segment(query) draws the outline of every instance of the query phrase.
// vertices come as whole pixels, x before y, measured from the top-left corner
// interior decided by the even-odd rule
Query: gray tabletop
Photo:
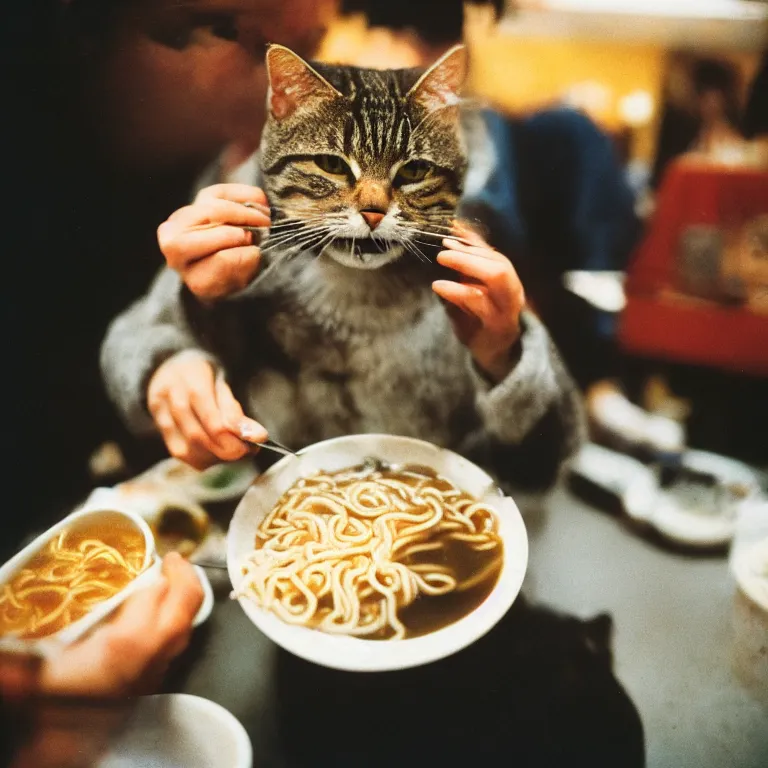
[[[734,666],[739,641],[733,620],[741,605],[728,572],[725,555],[678,554],[633,533],[618,519],[583,503],[563,489],[544,499],[521,500],[531,543],[530,565],[523,591],[526,603],[584,619],[606,612],[613,620],[613,670],[642,720],[647,766],[682,768],[764,768],[768,763],[768,692],[751,689]],[[224,705],[245,725],[255,746],[256,765],[283,764],[276,742],[286,723],[285,697],[319,696],[324,684],[334,691],[336,683],[314,677],[316,668],[296,662],[293,688],[283,689],[278,669],[293,662],[254,628],[237,604],[227,598],[227,583],[221,583],[215,611],[168,687],[203,696]],[[503,694],[507,699],[530,697],[541,673],[535,672],[527,689],[519,664]],[[514,648],[515,624],[496,650],[486,644],[482,650],[485,655],[516,654],[521,658],[531,651]],[[550,638],[547,643],[548,667],[564,670],[557,681],[572,679],[571,661],[559,665],[559,644],[553,653]],[[595,717],[605,724],[605,734],[620,732],[611,719],[617,703],[606,704]],[[559,698],[563,687],[545,674],[542,684],[547,701]],[[560,638],[571,634],[571,624],[559,624],[551,630]],[[397,686],[421,685],[427,678],[403,678]],[[584,656],[563,645],[562,652],[570,661]],[[581,688],[575,710],[589,705]],[[629,759],[618,758],[614,765],[629,766]],[[317,766],[334,764],[318,756]],[[451,676],[451,667],[434,673]],[[583,686],[602,686],[591,678]],[[514,680],[520,680],[521,691],[516,691]],[[525,659],[526,668],[537,664]],[[550,739],[565,731],[555,730]]]

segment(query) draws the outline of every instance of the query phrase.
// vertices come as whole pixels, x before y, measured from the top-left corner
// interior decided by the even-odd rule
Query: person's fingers
[[[268,436],[267,430],[260,424],[254,420],[246,417],[240,404],[234,396],[231,389],[222,376],[218,376],[216,384],[217,400],[226,424],[242,438],[250,443],[257,443],[264,442]]]
[[[452,229],[455,235],[469,241],[472,244],[482,247],[490,247],[481,235],[472,228],[470,224],[460,220],[452,222]]]
[[[209,437],[217,447],[216,455],[226,460],[235,460],[241,458],[247,451],[240,439],[227,424],[218,402],[214,385],[213,371],[209,382],[206,382],[205,388],[200,387],[193,389],[190,393],[190,403],[192,410]]]
[[[250,203],[268,208],[268,201],[266,195],[262,189],[249,185],[234,183],[223,183],[209,186],[201,190],[196,197],[196,200],[217,199],[221,199],[228,200],[240,203]]]
[[[439,253],[437,257],[438,263],[486,286],[493,302],[502,314],[507,314],[514,310],[522,308],[525,300],[522,285],[512,265],[503,256],[501,260],[491,259],[465,251],[446,250]]]
[[[465,253],[502,263],[511,264],[504,255],[500,253],[481,241],[481,244],[472,244],[453,238],[444,238],[442,242],[446,249]]]
[[[170,583],[165,574],[158,581],[138,591],[125,601],[111,622],[98,631],[114,633],[124,630],[130,633],[135,632],[142,634],[148,633],[156,623],[159,611],[170,589]]]
[[[446,280],[433,281],[432,287],[435,293],[446,301],[479,319],[484,325],[491,321],[495,310],[486,290],[478,286],[468,285]]]
[[[464,276],[481,282],[486,285],[497,281],[505,280],[508,275],[504,264],[481,256],[472,254],[465,251],[451,250],[443,250],[437,255],[437,260],[440,265],[458,272]]]
[[[261,256],[261,250],[255,246],[243,246],[214,253],[207,257],[186,266],[182,272],[182,277],[189,290],[201,299],[216,299],[230,294],[246,287],[258,272]]]
[[[155,661],[162,648],[160,640],[154,630],[162,603],[169,589],[169,581],[165,577],[128,598],[111,620],[99,627],[89,636],[58,654],[52,655],[42,669],[41,686],[46,693],[76,696],[118,696],[133,692],[147,670]]]
[[[254,245],[254,233],[240,227],[225,225],[220,225],[202,229],[179,228],[167,222],[158,229],[158,241],[162,252],[170,266],[179,266],[183,264],[188,264],[222,250],[244,246]]]
[[[152,413],[155,423],[159,430],[169,452],[173,456],[183,452],[186,446],[186,442],[182,434],[179,430],[171,413],[170,408],[165,401],[152,407]]]
[[[176,429],[165,442],[171,455],[198,470],[202,471],[222,460],[227,460],[225,456],[219,454],[224,453],[208,436],[187,401],[187,405],[171,405],[170,409],[176,425]]]
[[[183,207],[173,212],[161,227],[173,233],[185,229],[203,229],[225,224],[237,226],[266,227],[270,226],[271,220],[269,212],[260,207],[253,207],[239,203],[220,199],[213,198],[196,202],[192,205]]]
[[[169,587],[159,613],[157,627],[161,637],[165,655],[170,659],[183,650],[188,641],[194,619],[203,601],[204,593],[195,569],[177,553],[170,553],[163,560],[163,573],[168,581]]]

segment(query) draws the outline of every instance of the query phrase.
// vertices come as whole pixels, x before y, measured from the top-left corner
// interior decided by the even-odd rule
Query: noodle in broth
[[[141,572],[145,555],[145,543],[142,533],[117,514],[108,522],[83,524],[64,529],[25,565],[12,580],[0,589],[0,635],[14,635],[22,639],[38,639],[53,634],[81,618],[94,606],[114,596]]]
[[[250,597],[288,623],[315,628],[330,633],[377,639],[400,639],[423,634],[456,621],[483,601],[495,584],[502,563],[502,547],[494,511],[428,469],[414,467],[399,469],[354,469],[332,474],[322,473],[300,480],[281,497],[258,528],[255,550],[244,566],[240,594]]]

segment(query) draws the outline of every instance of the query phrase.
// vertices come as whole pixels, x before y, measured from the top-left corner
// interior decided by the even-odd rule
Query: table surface
[[[543,500],[520,500],[531,542],[530,564],[523,591],[528,605],[548,607],[585,620],[605,611],[613,618],[614,672],[639,713],[644,733],[646,765],[653,767],[696,768],[764,768],[768,763],[768,696],[766,691],[750,691],[734,672],[735,637],[733,619],[737,598],[724,555],[677,554],[630,531],[621,520],[589,506],[562,488]],[[228,708],[245,726],[253,740],[257,766],[284,763],[274,758],[281,718],[287,718],[284,697],[304,697],[301,681],[287,692],[281,689],[275,670],[285,663],[297,665],[297,675],[305,680],[306,696],[321,695],[320,673],[329,676],[329,691],[335,690],[334,673],[300,662],[279,650],[250,623],[236,602],[227,599],[227,584],[223,581],[214,613],[193,644],[192,655],[169,683],[169,688],[210,698]],[[508,700],[528,698],[539,683],[520,691],[508,678],[501,693]],[[595,716],[604,720],[606,732],[615,732],[617,726],[607,718],[615,709],[615,702]],[[398,686],[421,685],[425,679],[403,673]],[[520,653],[507,638],[500,652]],[[590,705],[582,691],[577,707]],[[575,765],[581,761],[566,760],[550,764]],[[335,765],[319,756],[315,765]],[[570,632],[564,625],[556,631],[565,636]],[[527,686],[517,667],[520,688]],[[630,766],[629,758],[612,765]],[[482,653],[494,655],[488,643]],[[363,759],[349,764],[368,765]],[[328,700],[327,709],[337,705]]]

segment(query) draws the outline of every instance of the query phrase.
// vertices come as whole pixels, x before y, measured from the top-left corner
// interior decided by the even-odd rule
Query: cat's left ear
[[[430,112],[459,104],[461,88],[466,80],[468,72],[468,56],[466,46],[458,45],[449,50],[423,74],[407,94],[407,98]]]
[[[282,120],[290,116],[300,108],[315,103],[318,98],[344,98],[339,92],[309,64],[292,51],[284,46],[273,44],[268,47],[266,61],[269,84],[268,105],[271,114],[278,120]]]

